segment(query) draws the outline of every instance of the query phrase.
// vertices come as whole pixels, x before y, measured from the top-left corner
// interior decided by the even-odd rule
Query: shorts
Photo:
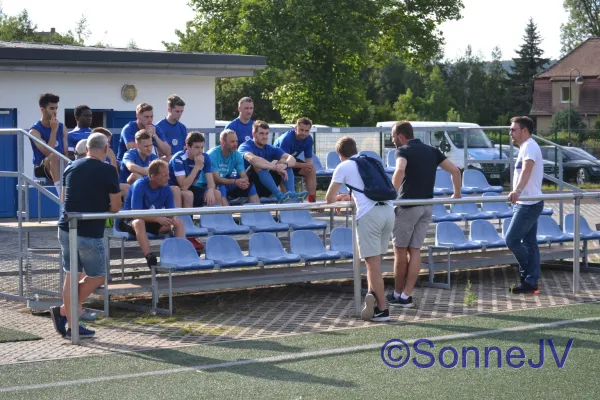
[[[39,164],[34,166],[34,176],[40,178],[44,178],[49,181],[53,183],[53,179],[51,177],[50,171],[46,168],[45,164],[43,161]]]
[[[393,240],[394,246],[402,248],[410,248],[421,249],[426,236],[428,228],[432,220],[432,206],[415,206],[413,207],[396,207],[395,212],[395,218],[393,232]]]
[[[136,235],[135,231],[132,225],[133,219],[120,219],[119,222],[119,229],[132,235]],[[161,224],[154,222],[145,222],[146,232],[157,236],[160,235]]]
[[[208,187],[203,187],[192,185],[187,189],[193,193],[193,207],[201,207],[203,206],[205,201],[204,200],[207,188]]]
[[[306,164],[304,160],[300,159],[299,159],[295,157],[297,167],[292,168],[293,171],[295,175],[300,175],[300,172],[301,170],[305,165]]]
[[[361,258],[383,255],[387,254],[394,221],[394,211],[392,207],[386,204],[375,206],[364,215],[357,221],[357,234],[359,253]]]
[[[243,197],[248,198],[257,195],[257,191],[255,185],[251,184],[247,189],[241,189],[234,184],[224,184],[217,187],[223,197],[229,199],[234,199]]]
[[[79,263],[78,268],[78,272],[85,272],[88,277],[102,277],[106,275],[106,266],[107,262],[104,238],[94,238],[77,236],[78,258]],[[66,272],[70,272],[70,258],[69,233],[59,228],[58,231],[58,237],[61,249],[63,268]]]
[[[261,182],[257,173],[251,165],[246,172],[250,183],[255,185],[256,191],[260,198],[261,197],[269,197],[273,195],[269,189],[265,186]],[[269,172],[273,179],[276,186],[279,186],[282,180],[282,176],[278,173],[274,171],[269,171]]]

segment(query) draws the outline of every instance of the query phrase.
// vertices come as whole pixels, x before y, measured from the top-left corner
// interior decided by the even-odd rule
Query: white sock
[[[406,300],[411,296],[407,296],[403,291],[401,295],[400,294],[401,299]]]
[[[400,298],[401,294],[397,293],[394,289],[393,295],[396,299],[399,298]]]

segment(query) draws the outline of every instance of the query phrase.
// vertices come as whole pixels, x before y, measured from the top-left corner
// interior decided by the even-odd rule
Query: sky
[[[92,45],[100,41],[115,47],[125,47],[133,39],[139,48],[165,50],[162,41],[176,41],[175,29],[185,30],[185,23],[194,18],[194,12],[187,4],[189,0],[170,0],[166,2],[155,2],[160,6],[154,6],[152,1],[145,2],[126,0],[103,0],[99,2],[87,2],[80,0],[60,0],[53,2],[41,0],[0,0],[4,13],[10,15],[15,15],[24,9],[28,10],[30,17],[40,30],[49,31],[53,26],[59,32],[63,33],[70,29],[74,30],[77,22],[83,14],[87,17],[89,29],[92,33],[85,44]],[[447,22],[439,26],[445,37],[445,58],[454,59],[462,54],[470,43],[475,54],[480,53],[485,59],[489,59],[493,48],[497,45],[502,49],[503,59],[513,58],[522,41],[524,31],[529,18],[533,17],[543,40],[541,47],[545,52],[544,56],[554,59],[560,57],[560,25],[568,20],[562,5],[564,0],[463,0],[464,7],[461,20]]]

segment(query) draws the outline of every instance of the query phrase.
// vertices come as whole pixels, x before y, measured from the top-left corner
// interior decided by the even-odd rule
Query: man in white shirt
[[[364,320],[378,322],[390,321],[389,311],[386,306],[386,301],[384,289],[384,283],[380,268],[381,256],[387,254],[395,216],[391,201],[375,201],[370,199],[366,195],[355,190],[352,195],[356,204],[357,229],[359,256],[365,259],[369,291],[365,298],[365,305],[360,315]],[[344,137],[336,143],[336,150],[342,162],[335,169],[326,196],[326,203],[332,203],[338,201],[351,201],[350,194],[338,194],[342,183],[362,191],[365,187],[356,163],[350,159],[358,154],[355,140],[349,137]]]
[[[541,188],[543,177],[543,160],[540,147],[531,136],[533,131],[533,121],[528,117],[513,117],[511,121],[510,135],[514,143],[520,147],[516,162],[513,180],[513,190],[508,194],[508,199],[513,205],[514,214],[505,236],[507,247],[511,250],[518,262],[521,276],[521,284],[513,289],[513,294],[539,294],[538,283],[540,276],[540,258],[537,240],[537,223],[544,206],[544,201],[522,201],[518,199],[522,196],[537,196],[542,194]]]

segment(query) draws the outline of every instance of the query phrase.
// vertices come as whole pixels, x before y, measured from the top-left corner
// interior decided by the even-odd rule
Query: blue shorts
[[[232,199],[243,197],[250,197],[258,194],[257,193],[256,188],[254,184],[250,184],[248,188],[244,190],[239,188],[234,184],[228,184],[226,185],[218,185],[218,189],[223,197],[227,198]]]
[[[85,272],[88,277],[102,277],[106,275],[106,251],[104,238],[93,238],[78,236],[77,238],[79,266],[78,267],[78,272]],[[64,271],[70,272],[70,260],[69,233],[59,228],[58,231],[58,237],[61,248],[63,267]]]

